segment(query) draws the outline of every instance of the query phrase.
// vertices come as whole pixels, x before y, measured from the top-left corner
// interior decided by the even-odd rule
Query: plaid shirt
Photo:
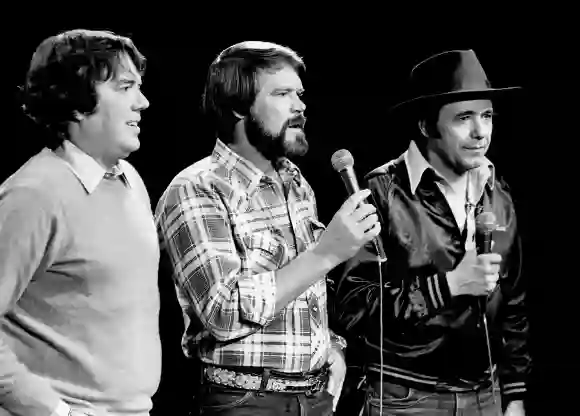
[[[245,159],[236,154],[218,139],[212,155],[183,170],[170,184],[158,204],[156,218],[162,249],[166,250],[171,263],[177,295],[185,317],[184,352],[191,357],[197,348],[201,361],[220,366],[266,367],[288,372],[300,372],[319,368],[326,361],[330,340],[327,311],[326,280],[321,279],[275,315],[276,271],[313,246],[325,228],[318,220],[314,192],[295,165],[285,158],[278,163],[277,168],[285,189]]]

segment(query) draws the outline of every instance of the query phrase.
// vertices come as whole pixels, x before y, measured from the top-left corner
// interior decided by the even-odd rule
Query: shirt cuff
[[[274,271],[263,273],[247,276],[241,276],[238,280],[238,285],[240,300],[242,318],[260,325],[265,325],[271,321],[274,317],[276,297],[276,280]]]

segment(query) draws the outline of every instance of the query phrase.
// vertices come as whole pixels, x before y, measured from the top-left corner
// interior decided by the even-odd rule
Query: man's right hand
[[[463,295],[470,295],[479,296],[486,295],[494,289],[499,278],[499,271],[502,258],[500,254],[496,253],[489,253],[477,255],[475,250],[471,250],[466,252],[465,256],[454,270],[446,273],[446,275],[450,291],[452,296]]]
[[[359,249],[365,244],[374,238],[379,235],[381,228],[379,220],[374,206],[363,201],[370,195],[370,190],[361,190],[350,196],[336,213],[318,242],[315,248],[316,253],[322,256],[333,259],[338,264],[349,259],[356,254]]]

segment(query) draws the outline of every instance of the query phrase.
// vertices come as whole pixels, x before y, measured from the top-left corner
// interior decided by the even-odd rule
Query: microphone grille
[[[484,211],[479,214],[476,219],[476,228],[481,232],[489,232],[493,231],[497,228],[496,217],[494,213],[489,211]]]
[[[331,163],[334,169],[338,172],[343,170],[348,167],[352,167],[354,165],[354,161],[353,157],[349,151],[345,149],[342,149],[337,151],[332,155],[331,159]]]

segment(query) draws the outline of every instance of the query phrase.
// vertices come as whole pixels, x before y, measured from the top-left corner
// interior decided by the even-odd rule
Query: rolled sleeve
[[[241,315],[243,319],[263,326],[270,322],[274,316],[276,293],[276,286],[275,271],[248,276],[241,276],[238,281],[238,285],[240,296]]]
[[[234,234],[230,220],[229,212],[222,198],[215,188],[198,178],[179,182],[169,188],[157,207],[156,219],[162,247],[167,250],[171,263],[180,303],[193,310],[203,326],[218,340],[225,341],[248,335],[255,332],[274,318],[276,288],[274,271],[265,271],[258,273],[250,273],[251,267],[244,265],[238,249],[242,243]]]

